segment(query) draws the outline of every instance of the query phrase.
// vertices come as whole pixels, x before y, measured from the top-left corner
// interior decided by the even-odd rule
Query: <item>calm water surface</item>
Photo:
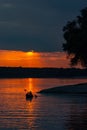
[[[34,79],[30,78],[28,79],[0,79],[0,130],[87,130],[87,96],[85,95],[78,95],[80,96],[74,95],[44,95],[38,94],[38,96],[37,98],[33,98],[32,101],[26,100],[25,97],[25,93],[24,89],[31,90],[35,93],[36,92],[42,89],[47,88],[63,85],[67,84],[71,84],[82,83],[87,82],[87,79]]]

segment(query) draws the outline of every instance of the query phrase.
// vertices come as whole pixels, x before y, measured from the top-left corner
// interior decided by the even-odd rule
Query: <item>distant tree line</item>
[[[83,77],[87,77],[87,69],[83,69],[69,68],[63,69],[65,68],[30,68],[14,67],[0,67],[0,78],[68,78]]]

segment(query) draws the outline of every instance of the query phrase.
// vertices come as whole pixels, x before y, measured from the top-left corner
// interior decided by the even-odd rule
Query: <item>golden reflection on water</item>
[[[32,100],[27,100],[26,104],[26,108],[28,119],[27,117],[28,127],[30,129],[32,129],[37,127],[36,123],[37,117],[38,119],[37,108],[37,104],[36,106],[37,102],[36,104],[37,99],[33,98]],[[38,102],[38,107],[40,105]]]
[[[14,92],[19,93],[24,93],[24,89],[28,90],[26,91],[31,91],[35,93],[36,92],[38,91],[37,87],[37,83],[38,84],[36,80],[32,78],[27,78],[23,79],[9,79],[11,80],[7,79],[0,79],[0,86],[3,86],[1,87],[0,87],[1,93],[4,89],[4,93],[16,93]]]
[[[29,92],[30,91],[33,91],[33,79],[32,78],[28,78],[29,83],[28,84],[29,89],[28,87]]]
[[[33,119],[33,115],[32,117],[34,110],[34,104],[32,102],[28,102],[26,106],[26,108],[28,112],[28,118],[29,116],[28,120],[28,124],[31,129],[34,123],[35,117]]]
[[[32,78],[28,78],[26,84],[26,89],[27,91],[31,91],[35,93],[35,92],[39,91],[37,89],[37,82],[34,81],[36,80]]]

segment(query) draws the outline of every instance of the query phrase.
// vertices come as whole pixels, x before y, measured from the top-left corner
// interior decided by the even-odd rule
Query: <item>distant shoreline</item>
[[[56,87],[45,89],[42,90],[37,93],[48,94],[87,94],[87,83],[81,83],[81,84],[67,85]]]
[[[71,68],[31,68],[15,67],[0,67],[0,78],[87,78],[87,69],[83,69]]]

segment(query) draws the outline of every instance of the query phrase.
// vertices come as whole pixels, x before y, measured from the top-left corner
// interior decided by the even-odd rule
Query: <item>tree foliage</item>
[[[80,16],[77,16],[75,20],[71,21],[69,21],[63,29],[65,42],[63,45],[63,50],[66,51],[71,61],[70,61],[72,66],[74,65],[78,65],[76,64],[81,63],[82,66],[87,67],[87,8],[85,8],[81,10],[81,12]]]

